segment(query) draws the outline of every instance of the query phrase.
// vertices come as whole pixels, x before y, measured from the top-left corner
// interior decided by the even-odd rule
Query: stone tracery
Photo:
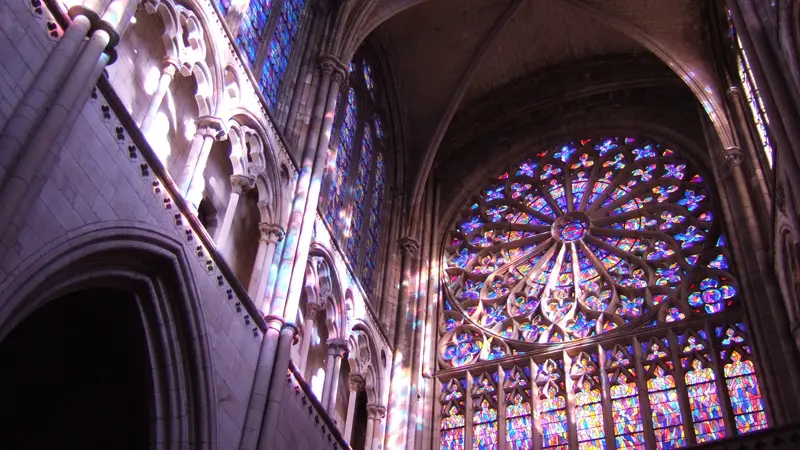
[[[544,150],[505,171],[468,204],[447,239],[444,271],[449,299],[442,318],[445,334],[440,356],[446,365],[461,366],[477,358],[486,360],[501,357],[534,344],[569,341],[599,335],[630,324],[656,324],[721,311],[732,304],[738,291],[711,200],[713,195],[705,179],[690,160],[659,142],[631,137],[612,137],[577,141]],[[483,346],[484,334],[489,345]]]

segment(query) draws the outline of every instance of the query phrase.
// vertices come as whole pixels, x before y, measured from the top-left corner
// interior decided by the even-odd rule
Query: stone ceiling
[[[430,170],[455,117],[499,91],[539,72],[581,61],[609,56],[643,57],[658,60],[702,100],[714,105],[720,97],[712,76],[713,72],[702,29],[702,2],[694,0],[378,0],[372,12],[372,30],[379,31],[383,45],[389,48],[392,68],[398,90],[406,133],[408,172],[417,174],[417,180],[408,180],[414,185],[416,203]],[[565,90],[579,91],[587,87],[579,82]]]

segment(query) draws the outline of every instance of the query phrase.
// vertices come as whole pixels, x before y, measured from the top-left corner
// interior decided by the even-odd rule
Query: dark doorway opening
[[[368,402],[366,391],[358,391],[356,399],[354,419],[351,435],[351,446],[353,450],[363,450],[365,447],[366,441],[365,443],[368,420],[367,402]]]
[[[46,305],[24,320],[0,345],[0,431],[5,449],[146,449],[150,441],[149,432],[152,400],[151,375],[144,331],[139,310],[131,293],[118,289],[88,289],[64,296]]]

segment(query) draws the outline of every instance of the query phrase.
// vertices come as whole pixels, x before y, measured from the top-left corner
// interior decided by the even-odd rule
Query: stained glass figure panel
[[[351,220],[344,234],[348,237],[347,246],[347,251],[351,261],[354,265],[358,263],[358,259],[362,235],[363,223],[366,206],[366,201],[370,185],[369,180],[373,154],[372,143],[372,134],[368,125],[366,125],[363,137],[361,150],[359,156],[351,210]]]

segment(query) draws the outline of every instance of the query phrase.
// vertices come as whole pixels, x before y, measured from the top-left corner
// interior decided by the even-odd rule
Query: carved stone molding
[[[321,70],[326,74],[329,75],[342,86],[344,84],[348,70],[347,66],[344,64],[337,58],[331,55],[324,55],[320,57],[319,65]]]
[[[360,391],[364,391],[365,387],[365,381],[364,377],[360,374],[349,374],[349,387],[350,391],[358,392]]]
[[[330,339],[326,341],[328,348],[328,354],[336,356],[343,356],[348,349],[348,341],[341,339]]]
[[[269,243],[275,243],[279,242],[283,240],[285,236],[285,231],[281,226],[274,224],[263,222],[259,223],[260,239]]]
[[[243,175],[235,174],[230,177],[230,180],[233,192],[239,195],[250,190],[255,186],[255,178]]]
[[[177,59],[168,57],[164,57],[162,60],[162,74],[169,75],[170,77],[174,77],[180,65],[180,63]]]
[[[736,168],[741,164],[742,158],[742,151],[737,147],[728,147],[724,149],[723,158],[724,156],[726,166],[730,169]]]
[[[383,419],[386,415],[386,408],[381,405],[371,404],[367,405],[367,409],[369,417],[373,419]]]
[[[398,242],[398,247],[402,254],[414,254],[418,251],[420,246],[417,240],[414,238],[406,236],[399,239]]]
[[[196,133],[205,136],[212,136],[215,140],[220,141],[226,140],[228,131],[226,123],[220,118],[212,116],[202,116],[197,118],[195,122],[196,128]]]

